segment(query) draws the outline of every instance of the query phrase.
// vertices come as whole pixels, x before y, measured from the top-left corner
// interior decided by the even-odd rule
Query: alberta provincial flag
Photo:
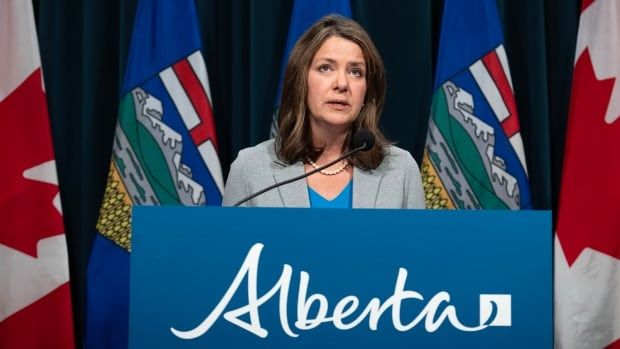
[[[97,234],[89,262],[87,286],[86,348],[127,348],[128,332],[129,255],[131,249],[131,205],[221,205],[223,179],[217,152],[217,145],[206,66],[202,54],[194,0],[139,0],[126,71],[121,93],[118,118],[111,162],[106,189],[97,224]]]
[[[531,203],[526,162],[512,84],[495,0],[445,0],[433,99],[422,169],[427,208],[494,209],[531,209]]]
[[[274,114],[270,134],[274,138],[277,134],[277,117],[281,94],[285,68],[291,51],[296,42],[303,34],[308,29],[319,19],[329,14],[338,14],[351,19],[352,13],[350,0],[295,0],[293,6],[287,39],[286,47],[282,61],[281,71],[276,100],[276,110]]]

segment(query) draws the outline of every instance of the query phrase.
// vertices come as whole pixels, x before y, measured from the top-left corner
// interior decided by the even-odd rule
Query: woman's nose
[[[334,88],[342,92],[347,91],[348,89],[348,79],[345,71],[338,71],[336,74],[335,80],[335,84]]]

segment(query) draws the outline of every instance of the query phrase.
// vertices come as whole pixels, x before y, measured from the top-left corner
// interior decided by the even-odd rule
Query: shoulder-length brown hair
[[[376,143],[372,150],[364,152],[359,152],[350,159],[353,165],[365,169],[373,169],[379,167],[385,156],[385,148],[389,143],[379,129],[379,119],[383,108],[386,88],[386,77],[382,59],[366,31],[355,21],[336,15],[329,15],[321,19],[305,32],[293,48],[289,57],[284,76],[281,101],[278,113],[278,124],[279,132],[276,138],[276,150],[279,158],[286,163],[290,164],[308,157],[315,159],[322,153],[323,149],[314,147],[311,140],[309,121],[309,111],[306,101],[308,87],[307,82],[309,68],[316,53],[324,42],[329,38],[335,36],[349,40],[357,44],[362,50],[366,66],[366,81],[367,87],[363,106],[358,116],[351,126],[345,142],[343,151],[347,151],[352,135],[361,128],[366,128],[376,136]]]

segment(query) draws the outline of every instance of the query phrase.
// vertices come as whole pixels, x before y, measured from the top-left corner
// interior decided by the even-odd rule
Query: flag
[[[217,152],[217,145],[206,66],[202,54],[194,0],[140,0],[137,8],[128,61],[120,96],[118,118],[107,184],[96,227],[97,232],[90,258],[87,274],[86,348],[126,348],[128,344],[129,261],[131,246],[131,205],[220,205],[224,184]]]
[[[53,147],[32,5],[31,1],[17,0],[0,1],[0,123],[3,145],[0,149],[0,182],[3,188],[0,194],[0,323],[0,348],[74,348],[74,336],[67,250]]]
[[[329,14],[338,14],[351,19],[352,13],[350,0],[295,0],[293,6],[287,39],[286,47],[282,61],[276,104],[276,111],[274,111],[270,134],[273,139],[277,134],[277,125],[278,105],[279,107],[285,68],[291,51],[296,42],[303,34],[308,29],[317,21],[321,18]]]
[[[495,0],[445,0],[439,52],[429,124],[422,166],[422,173],[427,208],[494,209],[524,209],[531,208],[526,162],[512,83]]]
[[[555,244],[555,330],[556,346],[561,349],[580,348],[620,348],[620,183],[617,178],[620,173],[620,84],[617,79],[620,75],[620,3],[615,0],[587,0],[582,2],[575,58],[572,89]],[[599,166],[598,171],[588,164]]]

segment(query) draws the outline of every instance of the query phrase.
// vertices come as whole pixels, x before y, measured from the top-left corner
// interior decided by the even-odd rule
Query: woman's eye
[[[326,72],[330,70],[330,66],[328,65],[321,65],[318,70],[321,72]]]
[[[352,75],[356,77],[363,77],[363,71],[360,69],[352,69],[351,72]]]

